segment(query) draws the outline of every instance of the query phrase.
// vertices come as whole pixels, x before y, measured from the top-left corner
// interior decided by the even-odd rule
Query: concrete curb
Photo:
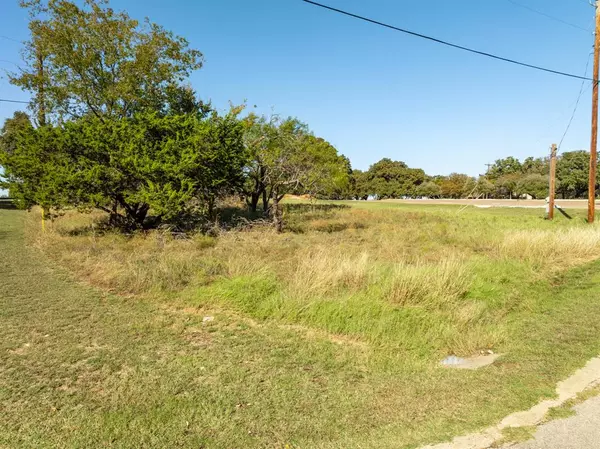
[[[426,446],[420,449],[486,449],[502,439],[502,430],[507,428],[533,426],[540,424],[549,410],[554,407],[562,405],[567,401],[574,398],[583,391],[600,383],[600,356],[589,361],[586,365],[571,376],[557,385],[557,398],[552,400],[545,400],[526,411],[513,413],[505,418],[498,424],[486,429],[481,432],[455,438],[452,442]]]

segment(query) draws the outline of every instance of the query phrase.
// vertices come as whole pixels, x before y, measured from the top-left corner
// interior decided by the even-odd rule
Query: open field
[[[42,236],[37,212],[0,211],[2,264],[0,323],[0,447],[44,447],[369,448],[407,448],[443,440],[490,425],[511,412],[524,409],[553,394],[555,384],[600,352],[600,228],[583,223],[584,210],[572,210],[573,220],[544,221],[537,209],[464,209],[456,206],[406,205],[391,202],[318,204],[288,202],[284,216],[288,231],[280,235],[265,227],[243,225],[214,237],[198,235],[179,240],[163,232],[126,236],[102,232],[95,215],[65,214]],[[448,354],[471,355],[489,349],[505,355],[493,365],[475,372],[445,370],[438,362]]]

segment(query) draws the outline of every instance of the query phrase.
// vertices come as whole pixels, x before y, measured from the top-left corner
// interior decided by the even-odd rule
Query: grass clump
[[[455,259],[445,259],[435,263],[425,263],[419,262],[415,264],[400,263],[395,265],[389,278],[388,298],[392,303],[402,306],[426,306],[432,308],[446,308],[455,304],[468,292],[470,284],[470,276],[464,263]]]
[[[600,257],[600,229],[596,226],[549,230],[545,229],[535,229],[521,230],[507,234],[501,243],[500,251],[503,256],[516,258],[528,261],[538,266],[547,265],[557,265],[561,267],[576,265]]]
[[[318,297],[324,297],[344,291],[357,291],[367,288],[374,279],[374,271],[372,262],[367,253],[352,255],[348,254],[341,250],[326,248],[310,248],[300,251],[296,257],[297,261],[286,282],[288,295],[293,298]]]

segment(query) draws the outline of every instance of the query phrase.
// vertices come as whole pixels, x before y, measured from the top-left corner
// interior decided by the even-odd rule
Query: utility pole
[[[552,221],[554,217],[555,199],[555,185],[556,163],[557,144],[552,144],[551,150],[550,161],[550,173],[549,186],[548,219]]]
[[[588,198],[588,223],[593,223],[595,219],[596,174],[597,166],[597,148],[598,114],[598,80],[599,76],[600,38],[600,0],[596,0],[596,10],[594,56],[593,82],[592,105],[592,120],[591,141],[590,152],[589,175]]]

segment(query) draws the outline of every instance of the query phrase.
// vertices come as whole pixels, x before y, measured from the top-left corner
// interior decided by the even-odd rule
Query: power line
[[[568,132],[574,119],[577,110],[582,96],[584,92],[584,87],[587,81],[583,80],[581,85],[577,99],[572,113],[569,121],[558,146],[558,151],[559,151]],[[583,75],[587,75],[588,70],[591,57],[591,54],[590,54],[587,61],[585,70]],[[589,87],[594,83],[590,83]]]
[[[4,102],[15,103],[29,104],[29,102],[27,101],[9,100],[10,99],[0,99],[0,102]]]
[[[581,30],[588,33],[592,32],[590,30],[572,23],[566,21],[548,14],[528,6],[520,3],[513,0],[505,0],[516,6],[527,10],[534,13],[563,24],[571,27],[577,29]]]
[[[8,60],[0,59],[0,62],[3,62],[12,64],[18,67],[19,69],[19,65],[16,63],[12,61]]]
[[[20,44],[23,42],[18,40],[4,35],[0,35],[0,38],[15,42]]]
[[[481,51],[455,44],[429,36],[414,32],[394,26],[358,15],[309,0],[301,0],[312,5],[364,21],[387,28],[417,37],[438,43],[447,46],[468,52],[517,65],[537,70],[577,79],[591,81],[593,79],[569,73],[546,68],[518,61]]]

